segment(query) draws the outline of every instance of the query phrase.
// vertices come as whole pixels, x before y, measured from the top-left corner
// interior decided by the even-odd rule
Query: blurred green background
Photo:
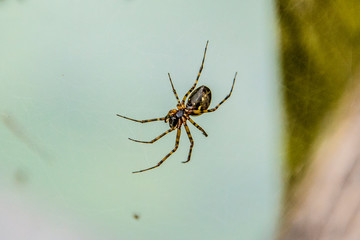
[[[275,6],[269,1],[230,1],[220,2],[198,1],[146,1],[134,0],[76,1],[2,0],[0,4],[0,85],[0,239],[267,239],[274,234],[282,195],[281,170],[281,136],[282,125],[276,40]],[[136,175],[130,172],[154,165],[173,148],[176,134],[170,134],[152,145],[140,144],[129,141],[128,137],[149,141],[169,128],[163,122],[140,124],[116,117],[116,112],[139,120],[164,116],[177,105],[166,74],[170,71],[177,93],[182,96],[193,84],[199,69],[206,41],[210,40],[204,70],[198,85],[207,85],[213,93],[212,107],[229,93],[234,73],[239,72],[232,97],[214,113],[205,114],[193,119],[210,134],[207,139],[194,127],[190,126],[195,143],[191,163],[182,164],[188,154],[189,142],[183,132],[178,151],[158,169]]]
[[[319,0],[300,1],[296,0],[277,0],[277,17],[281,31],[280,35],[282,67],[282,88],[284,95],[284,100],[286,120],[286,136],[287,140],[285,177],[286,189],[286,198],[291,198],[294,187],[302,178],[310,163],[309,160],[318,137],[331,121],[333,111],[337,106],[340,98],[351,89],[355,81],[354,76],[360,61],[360,23],[359,18],[360,2],[356,0],[337,0],[328,2]]]

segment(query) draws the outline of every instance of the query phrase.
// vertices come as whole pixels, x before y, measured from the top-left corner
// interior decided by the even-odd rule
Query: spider
[[[194,143],[193,139],[188,126],[186,122],[188,121],[198,129],[207,137],[208,135],[205,130],[192,120],[189,116],[198,116],[204,113],[213,112],[231,96],[235,82],[237,71],[235,74],[230,92],[220,103],[213,108],[208,109],[211,101],[211,92],[209,88],[205,86],[201,86],[195,89],[202,71],[208,44],[209,41],[207,41],[205,48],[201,66],[194,84],[185,95],[181,102],[173,85],[169,72],[168,75],[172,88],[174,94],[177,100],[177,109],[171,109],[165,117],[145,120],[138,120],[130,118],[117,114],[117,116],[133,121],[141,123],[144,123],[156,121],[164,121],[169,123],[170,129],[163,133],[159,136],[150,141],[141,141],[129,138],[131,141],[142,143],[153,143],[172,131],[177,130],[175,146],[158,164],[152,167],[137,171],[132,172],[134,173],[138,173],[150,170],[158,167],[171,155],[178,149],[181,132],[181,126],[183,125],[190,141],[190,148],[187,160],[182,163],[186,163],[190,161],[192,151]],[[189,97],[185,106],[185,102],[188,96]]]

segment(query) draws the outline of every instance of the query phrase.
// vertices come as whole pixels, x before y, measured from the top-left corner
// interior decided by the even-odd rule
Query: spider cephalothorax
[[[154,139],[150,141],[142,141],[136,140],[129,138],[131,140],[136,142],[147,143],[153,143],[162,137],[176,129],[177,131],[175,146],[173,150],[169,153],[156,165],[152,167],[145,169],[133,172],[133,173],[137,173],[142,172],[153,169],[160,166],[169,156],[177,150],[179,143],[180,136],[181,132],[181,126],[184,126],[188,136],[190,143],[190,148],[187,160],[182,163],[185,163],[190,161],[192,149],[194,144],[191,134],[186,122],[188,121],[194,125],[198,129],[207,137],[207,133],[197,124],[189,116],[198,116],[204,113],[211,112],[217,110],[219,106],[227,100],[231,95],[234,85],[237,73],[236,72],[233,81],[232,87],[229,94],[217,105],[213,109],[208,109],[210,105],[211,99],[211,92],[209,88],[205,86],[201,86],[195,89],[203,68],[206,53],[208,44],[208,41],[207,41],[201,66],[197,77],[194,84],[191,89],[187,92],[181,102],[179,99],[171,79],[170,74],[168,74],[169,78],[173,91],[178,103],[177,105],[177,109],[170,110],[166,116],[162,118],[158,118],[146,120],[137,120],[130,118],[117,114],[117,116],[130,120],[142,123],[165,120],[165,122],[169,123],[170,129]],[[188,100],[185,106],[186,99]],[[189,93],[191,95],[188,97]]]
[[[189,116],[185,108],[182,108],[178,109],[174,109],[170,110],[166,117],[164,121],[169,123],[170,128],[181,128],[182,124],[188,120]]]

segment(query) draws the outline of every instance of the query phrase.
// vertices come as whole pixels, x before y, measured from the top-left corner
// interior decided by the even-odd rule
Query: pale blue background
[[[1,0],[0,5],[0,214],[0,239],[84,239],[269,239],[274,234],[280,205],[281,181],[281,115],[274,7],[268,0],[223,1],[65,0]],[[200,65],[206,40],[210,40],[205,67],[198,86],[206,84],[213,92],[213,107],[229,93],[234,73],[239,71],[232,97],[217,111],[193,119],[210,134],[207,139],[194,127],[190,126],[195,143],[191,163],[181,164],[187,157],[189,143],[184,130],[179,149],[158,169],[140,174],[130,173],[154,165],[174,147],[175,133],[170,134],[151,146],[132,142],[126,138],[150,140],[169,128],[164,122],[140,124],[116,117],[116,113],[139,119],[162,117],[177,104],[166,74],[171,73],[174,84],[181,97],[193,84]],[[132,218],[134,213],[139,214],[139,221]]]

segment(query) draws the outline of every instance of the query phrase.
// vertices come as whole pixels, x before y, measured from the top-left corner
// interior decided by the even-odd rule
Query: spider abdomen
[[[208,87],[204,86],[200,86],[200,87],[194,90],[189,97],[186,105],[186,109],[191,110],[205,110],[209,108],[211,100],[211,91]],[[200,113],[192,112],[190,115],[199,115],[203,113]]]

